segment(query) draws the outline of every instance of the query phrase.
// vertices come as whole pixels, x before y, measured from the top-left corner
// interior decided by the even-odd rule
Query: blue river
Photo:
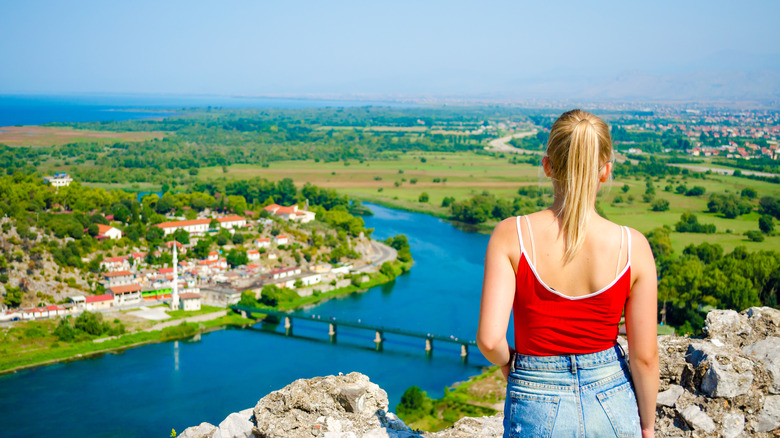
[[[432,356],[426,357],[423,340],[387,335],[383,352],[374,351],[373,332],[339,328],[337,344],[328,341],[327,325],[296,320],[293,337],[286,337],[281,327],[262,324],[246,329],[225,329],[203,335],[201,341],[183,341],[152,344],[94,358],[36,368],[0,377],[0,423],[5,437],[30,437],[55,424],[58,437],[168,436],[172,428],[178,432],[204,421],[217,424],[230,413],[254,406],[261,397],[297,379],[357,371],[365,374],[387,391],[393,411],[405,389],[415,384],[434,397],[442,396],[444,388],[478,373],[489,363],[473,348],[467,361],[461,361],[457,344],[435,344]],[[373,238],[382,239],[399,233],[408,236],[415,264],[411,271],[388,284],[301,311],[369,323],[471,339],[475,338],[487,235],[464,232],[437,218],[367,204],[375,214],[365,218],[367,227],[375,228]]]

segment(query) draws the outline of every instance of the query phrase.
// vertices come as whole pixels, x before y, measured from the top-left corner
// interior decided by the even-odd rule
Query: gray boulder
[[[469,417],[463,418],[455,423],[453,426],[440,432],[424,434],[424,438],[464,438],[469,437],[492,438],[501,438],[503,435],[503,414],[500,413],[494,416],[474,418]]]
[[[252,432],[255,425],[252,420],[253,414],[253,409],[249,408],[239,412],[231,414],[220,423],[217,430],[211,438],[249,438],[253,436]]]
[[[733,310],[712,310],[707,315],[705,322],[704,331],[707,335],[708,339],[713,340],[717,339],[718,341],[734,345],[739,345],[752,335],[753,331],[748,321],[748,316],[740,314]]]
[[[717,359],[713,358],[708,361],[710,365],[702,380],[701,386],[701,390],[712,397],[723,397],[732,398],[746,393],[750,390],[753,381],[752,362],[747,359],[736,356],[727,356],[721,360],[728,360],[730,363],[721,364]]]
[[[190,427],[184,430],[177,438],[212,438],[217,429],[214,425],[204,422],[199,425]]]
[[[677,401],[684,392],[684,388],[678,385],[671,385],[668,390],[658,393],[656,404],[662,406],[673,407]]]
[[[780,396],[770,396],[765,399],[763,407],[757,418],[757,423],[755,428],[757,432],[770,432],[780,428]]]
[[[745,416],[739,413],[729,413],[723,416],[721,433],[724,438],[737,438],[743,434],[745,426]]]
[[[697,406],[693,405],[684,409],[680,414],[687,423],[695,430],[700,430],[709,433],[716,431],[716,426],[713,420]]]
[[[750,357],[764,365],[766,369],[769,373],[772,379],[772,383],[768,391],[774,394],[780,394],[780,338],[772,336],[743,348],[742,353],[747,356]]]

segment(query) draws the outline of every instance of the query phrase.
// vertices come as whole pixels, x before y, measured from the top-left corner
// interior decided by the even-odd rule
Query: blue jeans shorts
[[[509,375],[504,413],[504,437],[641,437],[641,431],[636,398],[624,352],[617,346],[595,353],[554,356],[533,356],[516,354],[513,360],[514,366]]]

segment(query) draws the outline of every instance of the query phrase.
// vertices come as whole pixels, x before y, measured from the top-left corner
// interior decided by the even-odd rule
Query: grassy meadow
[[[229,180],[262,177],[273,181],[291,177],[297,185],[309,182],[318,186],[331,188],[356,198],[408,210],[417,211],[444,217],[449,215],[448,208],[440,207],[444,197],[453,197],[459,201],[486,191],[500,197],[513,198],[522,185],[549,186],[550,182],[544,175],[539,165],[512,162],[514,155],[494,156],[468,152],[446,153],[411,152],[401,155],[398,160],[353,162],[284,161],[271,163],[266,167],[247,165],[230,166],[225,173],[221,167],[202,168],[198,177],[202,179],[225,178]],[[667,199],[671,205],[668,211],[653,212],[649,203],[641,202],[646,189],[645,177],[616,180],[602,188],[599,197],[601,208],[610,220],[633,227],[644,233],[665,225],[673,228],[682,213],[691,212],[697,215],[700,223],[714,223],[718,231],[711,235],[672,232],[671,237],[675,252],[680,253],[684,247],[692,243],[708,242],[721,244],[727,252],[739,245],[745,245],[749,251],[780,249],[780,235],[767,236],[763,242],[751,242],[742,234],[746,231],[758,229],[758,213],[754,212],[734,219],[727,219],[718,214],[706,213],[710,193],[740,193],[743,188],[754,188],[759,196],[780,196],[780,187],[776,184],[736,177],[712,174],[703,179],[682,175],[651,179],[655,190],[655,199]],[[703,196],[685,196],[673,190],[679,185],[704,187],[706,191]],[[417,202],[423,191],[429,195],[428,203]],[[620,203],[613,203],[616,196],[624,200]],[[664,190],[667,184],[672,186],[671,193]],[[629,187],[627,192],[622,191],[623,184]]]

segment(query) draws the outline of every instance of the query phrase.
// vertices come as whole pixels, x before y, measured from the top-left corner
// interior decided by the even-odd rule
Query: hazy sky
[[[451,1],[166,1],[24,1],[4,1],[0,7],[0,93],[102,92],[216,94],[355,93],[464,94],[491,92],[519,92],[540,83],[604,80],[637,72],[660,75],[713,71],[780,70],[780,1],[542,1],[529,2]]]

